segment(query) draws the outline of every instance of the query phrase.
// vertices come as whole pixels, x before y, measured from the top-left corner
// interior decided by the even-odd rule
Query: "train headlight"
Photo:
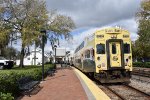
[[[96,67],[101,68],[101,65],[100,64]]]
[[[97,60],[100,60],[100,57],[97,57]]]

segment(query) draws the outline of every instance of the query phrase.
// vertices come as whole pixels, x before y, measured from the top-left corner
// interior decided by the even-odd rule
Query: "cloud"
[[[132,19],[121,20],[117,22],[115,22],[109,25],[114,26],[119,26],[124,29],[129,31],[131,36],[131,40],[134,41],[138,38],[137,31],[138,27],[138,23],[136,22],[134,18],[130,18]]]
[[[97,29],[97,27],[110,26],[120,26],[125,29],[129,31],[131,34],[131,38],[134,42],[138,37],[137,32],[138,25],[135,20],[134,18],[136,13],[140,7],[141,0],[46,0],[47,6],[47,8],[49,11],[57,9],[58,13],[63,14],[69,16],[74,20],[77,27],[72,33],[73,33],[74,39],[71,41],[66,41],[62,39],[61,42],[60,46],[68,48],[69,46],[70,50],[74,50],[83,40],[85,36],[86,37],[88,33],[91,33]]]
[[[74,34],[73,40],[69,41],[63,40],[62,38],[60,45],[62,47],[69,48],[69,50],[74,51],[77,47],[84,39],[86,37],[93,33],[97,30],[102,29],[108,27],[114,27],[119,26],[123,29],[128,30],[130,32],[131,40],[134,41],[138,38],[137,31],[138,26],[137,23],[136,23],[134,18],[130,19],[124,20],[122,20],[108,25],[101,27],[90,28],[80,32],[79,29],[77,33],[76,31],[77,34]]]
[[[67,41],[63,39],[61,39],[61,43],[60,45],[61,47],[65,47],[69,50],[74,50],[83,40],[85,36],[87,36],[88,33],[91,33],[97,29],[97,27],[108,26],[120,26],[127,30],[131,33],[131,38],[132,40],[136,40],[138,36],[136,33],[137,33],[137,29],[138,25],[135,21],[134,16],[135,18],[135,13],[137,12],[140,7],[140,4],[141,0],[46,0],[46,3],[48,11],[55,10],[59,11],[57,12],[71,17],[74,21],[76,25],[77,29],[73,30],[74,31],[72,33],[74,37],[73,40]],[[50,43],[49,43],[45,46],[45,50],[49,52],[51,49]],[[16,47],[20,49],[20,46],[18,46]]]
[[[72,18],[75,22],[78,28],[79,27],[88,27],[86,26],[98,27],[109,24],[113,23],[120,20],[132,18],[135,14],[139,8],[141,0],[46,0],[47,4],[47,7],[49,11],[53,9],[57,9],[59,13],[66,14],[64,15],[71,16]]]

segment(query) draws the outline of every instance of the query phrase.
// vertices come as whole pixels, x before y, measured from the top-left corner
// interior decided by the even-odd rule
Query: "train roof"
[[[109,26],[107,27],[103,27],[96,30],[94,30],[96,31],[91,34],[85,37],[85,39],[93,36],[94,34],[95,33],[100,31],[111,30],[115,30],[113,29],[120,30],[125,32],[129,32],[128,33],[130,32],[120,27],[113,27]]]

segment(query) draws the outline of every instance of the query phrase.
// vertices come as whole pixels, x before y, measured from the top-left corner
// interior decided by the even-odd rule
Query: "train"
[[[77,47],[74,53],[73,62],[72,62],[74,66],[86,74],[87,74],[93,77],[98,80],[102,83],[118,83],[116,82],[130,83],[131,74],[132,70],[132,57],[131,42],[130,33],[126,30],[121,28],[115,27],[107,27],[109,28],[104,28],[96,30],[95,32],[85,38],[81,44]]]

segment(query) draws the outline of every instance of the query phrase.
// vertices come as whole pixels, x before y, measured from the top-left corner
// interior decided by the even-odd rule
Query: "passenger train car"
[[[102,83],[107,83],[126,82],[130,82],[130,74],[132,70],[132,59],[131,42],[130,35],[128,31],[120,28],[116,28],[110,27],[111,28],[106,28],[98,30],[96,32],[89,36],[85,38],[83,42],[79,45],[75,51],[73,65],[82,71],[88,74],[92,75]]]

